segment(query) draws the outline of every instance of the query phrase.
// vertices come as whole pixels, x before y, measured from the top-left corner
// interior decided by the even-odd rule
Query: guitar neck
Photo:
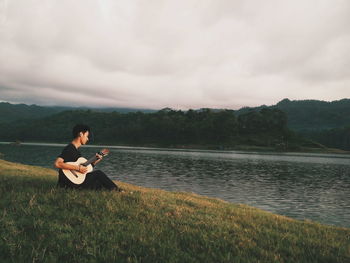
[[[88,166],[89,165],[99,159],[98,158],[96,155],[92,157],[83,164],[84,166]],[[108,153],[110,151],[105,149],[101,151],[97,154],[104,156],[106,156]]]
[[[86,160],[88,161],[83,164],[84,166],[88,166],[90,164],[94,162],[98,159],[95,155],[94,157],[93,157],[88,160]]]

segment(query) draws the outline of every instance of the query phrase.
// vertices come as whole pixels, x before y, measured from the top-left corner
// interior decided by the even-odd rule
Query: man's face
[[[81,144],[84,145],[88,142],[89,138],[88,139],[89,133],[89,131],[84,132],[86,133],[82,133],[82,136],[80,137],[81,141]]]

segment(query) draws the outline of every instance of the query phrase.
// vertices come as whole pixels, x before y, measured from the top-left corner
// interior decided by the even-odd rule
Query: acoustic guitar
[[[83,157],[78,158],[78,160],[74,162],[67,162],[67,164],[76,165],[80,165],[84,166],[88,169],[86,173],[82,173],[76,170],[62,169],[63,174],[73,183],[78,185],[83,183],[85,180],[87,172],[88,173],[89,173],[93,171],[93,167],[91,163],[92,163],[99,159],[96,155],[95,156],[91,158],[88,160]],[[109,150],[108,149],[104,149],[97,153],[102,156],[105,156],[109,154]]]

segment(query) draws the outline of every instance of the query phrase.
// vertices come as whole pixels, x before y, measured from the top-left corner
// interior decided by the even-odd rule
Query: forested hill
[[[288,99],[284,99],[275,105],[269,106],[264,105],[252,108],[248,107],[242,108],[234,112],[237,116],[250,111],[258,111],[264,108],[276,108],[281,110],[286,113],[288,122],[287,123],[288,127],[296,131],[315,131],[326,130],[334,128],[341,128],[350,125],[350,99],[344,99],[330,102],[314,100],[296,100],[292,101]],[[20,104],[0,103],[0,123],[4,122],[27,119],[37,119],[45,117],[67,110],[88,110],[89,108],[57,107],[52,107]],[[145,109],[119,108],[90,108],[91,111],[108,112],[112,112],[114,111],[122,113],[135,112],[140,111],[146,113],[156,112],[155,110]],[[212,109],[212,111],[217,111],[219,110]]]
[[[155,112],[155,110],[147,109],[125,108],[109,107],[111,108],[99,108],[77,107],[51,106],[25,105],[27,104],[13,104],[6,102],[0,102],[0,123],[25,120],[32,119],[38,119],[46,117],[61,112],[69,110],[92,110],[100,112],[111,112],[115,111],[123,113],[134,112],[138,111],[147,112]]]
[[[259,110],[263,108],[276,108],[281,110],[287,114],[288,120],[288,127],[293,130],[301,132],[310,131],[317,131],[326,130],[334,128],[339,128],[350,125],[350,99],[344,99],[330,102],[315,100],[296,100],[292,101],[288,99],[285,99],[272,106],[267,106],[263,105],[258,107],[253,108],[245,107],[236,112],[240,114],[253,110]]]
[[[295,130],[322,130],[342,127],[350,125],[350,99],[344,99],[336,101],[329,102],[312,100],[296,101],[290,101],[286,99],[277,104],[276,107],[280,109],[286,113],[288,117],[288,126]]]
[[[5,102],[1,102],[0,105],[0,123],[20,120],[27,119],[37,119],[45,117],[59,112],[65,110],[65,108],[61,107],[44,107],[35,105],[17,104],[12,104]]]
[[[5,103],[0,103],[0,140],[49,141],[65,141],[69,137],[71,126],[78,121],[88,123],[96,129],[96,143],[105,143],[144,145],[212,145],[229,146],[241,144],[273,147],[287,145],[300,145],[300,141],[296,143],[295,137],[289,129],[293,130],[303,136],[332,148],[339,148],[350,151],[350,99],[329,102],[313,100],[304,100],[292,101],[285,99],[275,105],[271,106],[264,105],[254,108],[245,107],[237,111],[229,110],[207,109],[183,111],[178,111],[167,108],[161,111],[113,108],[88,110],[79,108],[30,106],[22,104],[16,105]],[[277,132],[275,124],[284,127]],[[67,108],[71,111],[64,112]],[[294,138],[291,144],[290,138]]]
[[[290,101],[289,99],[285,99],[275,105],[268,107],[264,105],[256,108],[242,108],[236,113],[240,114],[252,111],[260,110],[264,108],[275,109],[279,109],[286,113],[288,120],[288,127],[294,131],[305,137],[318,142],[328,147],[335,148],[339,148],[345,150],[350,150],[350,99],[345,99],[329,102],[313,100],[304,100]]]

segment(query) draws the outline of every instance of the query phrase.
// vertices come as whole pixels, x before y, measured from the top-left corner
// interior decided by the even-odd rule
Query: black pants
[[[110,179],[108,178],[106,174],[99,170],[95,170],[95,171],[88,173],[85,180],[78,188],[83,189],[91,189],[100,190],[104,189],[111,190],[119,190],[118,186]]]

